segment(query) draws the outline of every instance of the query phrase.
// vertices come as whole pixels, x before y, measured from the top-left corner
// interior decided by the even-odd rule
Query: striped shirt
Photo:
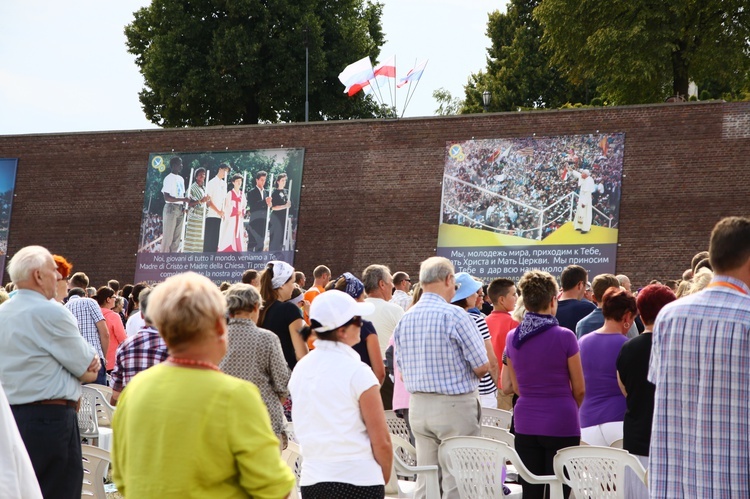
[[[656,387],[649,465],[649,486],[651,497],[665,498],[700,497],[750,497],[750,347],[750,289],[742,281],[718,274],[707,289],[667,305],[659,314],[655,325],[648,378]]]
[[[478,388],[479,380],[473,370],[489,362],[483,340],[474,322],[466,311],[448,303],[440,296],[434,293],[424,293],[419,302],[405,313],[394,330],[395,347],[398,352],[397,361],[407,390],[411,393],[431,393],[447,395],[469,394]]]
[[[491,337],[487,323],[482,313],[477,309],[475,308],[468,311],[470,316],[474,321],[481,334],[484,341],[491,341]],[[481,378],[479,385],[479,395],[492,395],[496,393],[498,389],[489,372]]]

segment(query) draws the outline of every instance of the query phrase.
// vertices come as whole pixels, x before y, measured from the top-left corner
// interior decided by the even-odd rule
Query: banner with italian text
[[[293,264],[295,250],[304,153],[304,149],[266,149],[261,150],[184,153],[151,153],[148,161],[143,211],[135,277],[135,282],[159,282],[174,274],[189,271],[200,273],[217,282],[238,282],[244,270],[265,268],[266,262],[280,260]]]
[[[531,269],[546,270],[557,278],[566,266],[576,264],[588,269],[590,278],[601,273],[614,273],[616,265],[624,144],[624,133],[477,140],[447,143],[437,255],[452,259],[457,271],[464,271],[487,282],[497,277],[516,279]]]

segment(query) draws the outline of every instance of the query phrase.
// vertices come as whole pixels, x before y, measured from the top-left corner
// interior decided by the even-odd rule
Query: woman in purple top
[[[615,441],[623,438],[623,422],[626,409],[626,400],[619,387],[617,380],[617,358],[623,345],[627,340],[626,334],[633,322],[637,313],[636,300],[627,290],[612,287],[605,292],[602,302],[602,313],[606,322],[601,328],[579,339],[580,351],[586,388],[586,396],[580,409],[581,440],[590,445],[609,446]]]
[[[514,410],[515,438],[515,448],[528,469],[538,475],[553,475],[553,458],[559,449],[580,444],[578,409],[584,398],[584,382],[578,345],[575,334],[568,329],[560,327],[555,317],[557,302],[558,287],[555,279],[549,273],[537,270],[526,272],[518,283],[527,312],[519,326],[508,334],[506,342],[507,365],[514,389],[519,397]],[[524,499],[544,497],[544,485],[532,485],[522,481]],[[566,486],[565,494],[570,493]]]

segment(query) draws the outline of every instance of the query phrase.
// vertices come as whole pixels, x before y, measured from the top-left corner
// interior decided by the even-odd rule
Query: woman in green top
[[[278,440],[272,431],[269,417],[257,388],[249,382],[223,374],[217,366],[227,350],[227,329],[224,298],[211,281],[193,272],[172,276],[152,292],[148,315],[169,348],[170,357],[164,362],[140,373],[133,378],[121,395],[113,423],[113,479],[123,496],[142,499],[155,498],[285,498],[295,485],[295,479],[289,467],[281,460]]]

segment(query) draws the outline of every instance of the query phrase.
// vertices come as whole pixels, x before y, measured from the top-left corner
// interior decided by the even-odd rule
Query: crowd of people
[[[196,273],[178,274],[153,287],[144,283],[122,286],[111,280],[87,299],[88,278],[64,258],[38,246],[25,247],[12,256],[8,268],[12,282],[0,296],[0,431],[1,490],[9,490],[11,497],[81,497],[81,450],[76,411],[82,383],[112,384],[113,423],[112,476],[118,489],[125,497],[284,497],[296,486],[293,473],[281,457],[290,421],[303,458],[299,486],[303,498],[383,498],[392,473],[393,453],[384,409],[392,409],[407,423],[419,466],[438,465],[443,497],[457,497],[457,481],[437,458],[441,442],[453,436],[480,436],[482,407],[512,409],[516,451],[528,469],[538,475],[553,475],[553,458],[560,449],[581,444],[624,447],[650,471],[648,488],[632,474],[626,484],[628,497],[743,497],[750,495],[749,409],[746,405],[750,375],[750,218],[728,217],[712,230],[709,251],[697,254],[679,280],[649,283],[636,290],[626,275],[602,274],[591,278],[583,267],[569,265],[558,278],[540,270],[527,271],[518,282],[500,277],[485,285],[439,256],[422,261],[418,280],[374,263],[357,276],[348,271],[336,278],[325,264],[314,268],[312,286],[305,290],[306,277],[284,261],[273,261],[261,272],[248,270],[239,282],[220,287]],[[524,498],[545,497],[545,486],[522,482]],[[415,497],[425,497],[427,483],[419,473]]]
[[[530,239],[542,239],[571,219],[571,206],[576,206],[578,199],[563,199],[577,191],[576,177],[567,172],[568,168],[587,172],[594,180],[592,224],[604,227],[618,227],[624,141],[621,135],[587,135],[554,138],[474,141],[463,144],[462,154],[457,157],[449,156],[445,167],[443,206],[443,222],[513,235]]]

